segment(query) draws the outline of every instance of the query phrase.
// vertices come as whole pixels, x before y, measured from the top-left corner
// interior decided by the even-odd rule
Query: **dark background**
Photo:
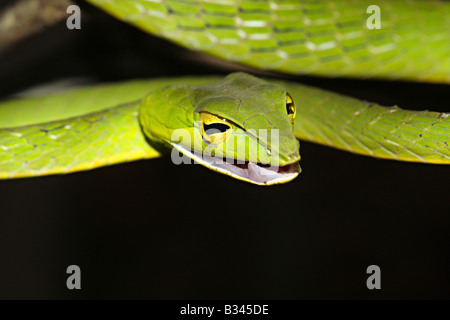
[[[176,166],[167,158],[133,162],[69,175],[0,181],[0,298],[115,298],[184,299],[223,298],[236,299],[435,298],[450,298],[450,251],[449,166],[415,164],[367,158],[302,141],[302,174],[294,181],[282,186],[258,187],[220,175],[198,165]],[[82,10],[82,29],[69,31],[63,22],[15,46],[0,56],[0,98],[40,84],[62,79],[89,79],[85,83],[118,81],[126,79],[197,74],[225,74],[237,69],[230,64],[218,65],[210,59],[151,36],[113,19],[87,4],[80,3]],[[296,77],[298,81],[388,105],[397,104],[406,108],[448,111],[449,86],[411,83]],[[66,288],[66,267],[72,264],[80,265],[82,276],[82,290],[71,291]],[[368,290],[366,268],[373,263],[381,268],[381,290]]]

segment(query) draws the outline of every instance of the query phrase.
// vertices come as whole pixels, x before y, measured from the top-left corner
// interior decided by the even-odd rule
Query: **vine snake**
[[[238,71],[223,78],[212,76],[141,80],[83,88],[41,97],[11,100],[0,104],[0,179],[14,178],[73,172],[126,161],[157,157],[167,152],[177,156],[184,155],[211,169],[254,184],[269,185],[290,181],[300,173],[299,139],[311,141],[356,153],[380,158],[450,165],[450,114],[427,111],[411,111],[393,107],[386,107],[288,81],[261,79]],[[449,83],[450,78],[450,3],[425,1],[376,1],[382,13],[380,30],[367,28],[367,1],[273,1],[101,0],[88,1],[115,16],[144,30],[194,50],[202,51],[224,59],[276,72],[330,76],[368,77]],[[239,163],[219,162],[230,156]],[[272,132],[276,132],[278,140],[275,148]],[[181,139],[177,134],[180,130],[187,134]],[[207,148],[210,156],[202,156]]]

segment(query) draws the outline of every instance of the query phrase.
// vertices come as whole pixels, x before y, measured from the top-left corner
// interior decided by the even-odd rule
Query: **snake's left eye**
[[[293,100],[289,93],[286,93],[286,110],[290,120],[292,124],[294,120],[296,115],[296,108]]]
[[[225,119],[221,118],[209,113],[205,112],[200,112],[200,119],[202,123],[202,135],[204,140],[208,142],[216,145],[221,144],[232,131],[232,127]]]

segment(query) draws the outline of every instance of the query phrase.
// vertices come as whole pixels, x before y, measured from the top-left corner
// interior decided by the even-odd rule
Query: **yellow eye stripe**
[[[295,104],[292,98],[289,93],[286,93],[286,108],[288,115],[288,116],[291,121],[292,124],[294,120],[296,115],[296,109]]]
[[[231,128],[232,128],[228,121],[222,118],[216,116],[212,114],[205,112],[200,112],[200,119],[202,123],[202,135],[204,139],[208,142],[216,145],[221,144],[232,131]]]

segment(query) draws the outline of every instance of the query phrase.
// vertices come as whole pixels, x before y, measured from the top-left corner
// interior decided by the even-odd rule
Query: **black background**
[[[263,188],[237,181],[210,171],[198,165],[176,166],[167,158],[133,162],[69,175],[0,181],[0,298],[102,298],[211,299],[450,298],[450,228],[449,189],[450,167],[406,163],[368,158],[308,143],[302,142],[302,174],[294,181],[285,185]],[[237,69],[229,64],[216,66],[210,59],[148,35],[108,16],[88,5],[80,3],[82,10],[82,29],[69,31],[64,22],[15,46],[0,57],[0,97],[5,98],[11,94],[41,83],[70,78],[101,82],[161,76],[199,74],[225,74]],[[388,105],[396,104],[411,109],[431,109],[448,112],[449,86],[411,83],[296,77],[298,81]],[[71,291],[66,288],[66,267],[73,264],[80,265],[82,273],[82,290]],[[373,263],[381,268],[382,290],[368,290],[366,268]]]

